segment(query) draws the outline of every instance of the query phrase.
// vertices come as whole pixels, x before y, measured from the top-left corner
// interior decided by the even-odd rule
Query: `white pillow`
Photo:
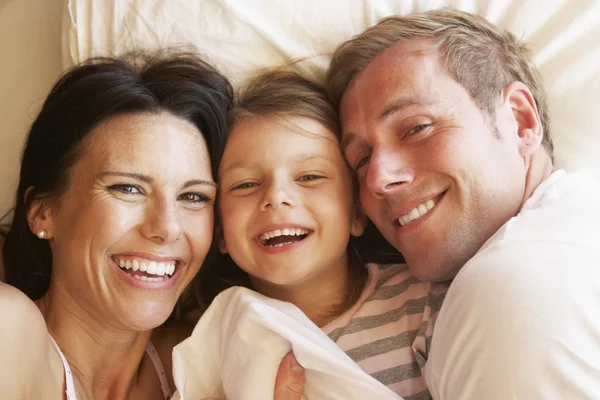
[[[202,52],[237,84],[256,68],[277,65],[301,58],[310,58],[299,65],[303,72],[321,76],[327,67],[328,57],[338,44],[365,29],[385,16],[448,6],[479,14],[500,26],[508,29],[531,44],[535,62],[544,78],[549,97],[557,166],[573,169],[589,168],[600,182],[600,163],[595,156],[600,150],[600,135],[596,132],[595,117],[600,114],[600,2],[584,0],[549,0],[472,1],[328,0],[279,1],[273,0],[135,0],[124,1],[70,0],[65,23],[65,66],[99,55],[118,55],[134,48],[152,49],[181,44],[190,45]]]

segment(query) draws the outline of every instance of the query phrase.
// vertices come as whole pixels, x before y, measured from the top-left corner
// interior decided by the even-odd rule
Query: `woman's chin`
[[[123,322],[127,321],[127,325],[136,331],[148,331],[157,328],[165,322],[171,314],[174,308],[175,304],[159,304],[153,305],[146,304],[128,308],[122,320]]]

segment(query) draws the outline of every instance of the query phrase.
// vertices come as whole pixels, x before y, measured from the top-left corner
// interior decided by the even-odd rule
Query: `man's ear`
[[[504,98],[509,103],[511,111],[517,125],[517,135],[518,147],[521,157],[528,157],[535,153],[540,147],[544,133],[534,98],[528,87],[521,82],[515,81],[508,85],[504,91]]]
[[[47,198],[33,198],[30,202],[27,212],[27,219],[30,230],[36,235],[41,231],[45,231],[43,239],[49,239],[53,237],[54,229],[52,211]],[[25,193],[25,203],[33,191],[33,187],[29,187]]]
[[[352,236],[359,237],[363,234],[367,223],[367,218],[361,206],[356,204],[353,218],[351,222],[350,232]]]

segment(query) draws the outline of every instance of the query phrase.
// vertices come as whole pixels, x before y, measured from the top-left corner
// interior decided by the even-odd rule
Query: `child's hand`
[[[304,369],[300,365],[291,351],[283,358],[278,371],[275,384],[274,396],[274,400],[301,400],[302,396],[305,379]],[[206,398],[202,400],[218,400],[213,398]]]
[[[283,358],[278,371],[275,384],[274,396],[274,400],[301,400],[305,381],[305,377],[304,368],[299,364],[292,351]]]

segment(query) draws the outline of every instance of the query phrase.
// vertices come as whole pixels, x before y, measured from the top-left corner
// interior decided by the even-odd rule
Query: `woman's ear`
[[[30,230],[36,235],[42,239],[49,239],[53,237],[53,231],[54,233],[52,210],[48,203],[48,199],[42,198],[34,198],[29,203],[29,207],[27,211],[27,219]],[[29,187],[25,193],[25,201],[27,204],[28,197],[32,194],[33,187]],[[39,234],[43,231],[43,235]]]
[[[367,223],[367,218],[360,205],[356,205],[354,214],[353,218],[351,222],[350,232],[352,236],[359,237],[363,234]]]

